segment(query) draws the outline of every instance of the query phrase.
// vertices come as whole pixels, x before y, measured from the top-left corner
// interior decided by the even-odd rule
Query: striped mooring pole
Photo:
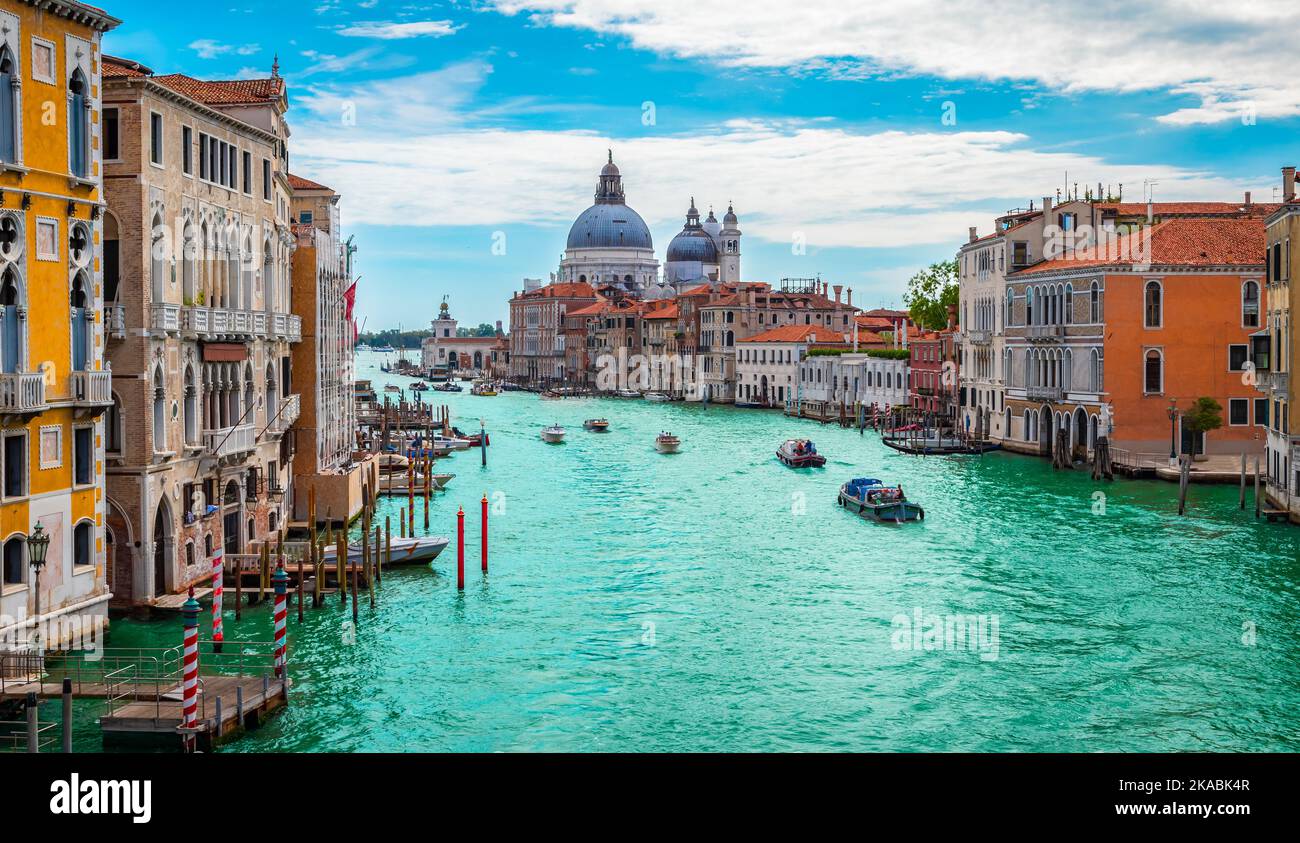
[[[213,558],[212,631],[213,649],[214,653],[221,653],[223,646],[223,622],[222,618],[223,606],[223,551],[219,548]]]
[[[194,589],[191,585],[187,601],[182,605],[183,635],[183,688],[182,723],[187,730],[193,730],[197,724],[197,692],[199,663],[198,648],[198,620],[200,606],[194,595]],[[187,731],[184,742],[187,749],[193,749],[195,738],[193,731]]]
[[[460,591],[464,589],[465,534],[464,529],[464,515],[463,508],[458,508],[457,519],[457,542],[458,570],[457,586]]]
[[[285,679],[286,651],[285,643],[287,607],[286,609],[288,576],[283,567],[282,558],[272,578],[275,593],[274,614],[274,662],[275,676],[280,679]]]

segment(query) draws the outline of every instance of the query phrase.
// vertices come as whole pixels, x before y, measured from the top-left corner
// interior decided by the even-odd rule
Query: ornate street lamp
[[[40,602],[40,573],[45,564],[50,538],[38,520],[32,533],[27,539],[28,555],[29,563],[34,571],[35,599],[36,634],[39,641],[39,627],[41,611]]]
[[[1171,445],[1170,458],[1171,462],[1177,460],[1176,439],[1176,423],[1178,415],[1176,400],[1171,398],[1167,412],[1171,425]]]

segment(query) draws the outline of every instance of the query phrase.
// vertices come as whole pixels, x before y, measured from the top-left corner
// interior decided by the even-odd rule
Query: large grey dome
[[[718,264],[718,256],[715,243],[707,232],[698,228],[689,228],[677,234],[669,244],[665,258],[667,262],[680,262],[697,261],[707,264]]]
[[[648,227],[638,213],[624,204],[598,203],[590,207],[575,220],[568,235],[567,249],[602,248],[626,248],[653,249],[652,240]]]

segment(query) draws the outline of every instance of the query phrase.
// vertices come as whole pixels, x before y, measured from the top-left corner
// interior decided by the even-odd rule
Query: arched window
[[[1090,391],[1094,393],[1101,393],[1103,390],[1103,381],[1102,358],[1099,350],[1095,348],[1091,350],[1090,369]]]
[[[1149,394],[1159,394],[1163,392],[1163,355],[1158,349],[1150,349],[1145,353],[1144,378],[1144,393]]]
[[[122,429],[121,400],[115,391],[112,396],[113,402],[107,413],[105,425],[106,443],[106,451],[111,454],[122,453]]]
[[[167,451],[166,416],[165,408],[166,398],[162,371],[159,367],[155,372],[153,383],[153,446],[155,452],[163,452]]]
[[[24,583],[27,569],[26,558],[26,536],[16,535],[5,541],[3,549],[3,585],[11,585]]]
[[[1245,281],[1242,286],[1242,326],[1247,327],[1259,327],[1259,284],[1254,281]]]
[[[90,369],[90,350],[92,346],[93,316],[89,295],[89,285],[85,272],[78,272],[74,277],[70,293],[71,323],[71,367],[73,371],[84,372]]]
[[[1152,280],[1145,285],[1144,298],[1144,325],[1148,328],[1162,328],[1162,288],[1160,282]]]
[[[186,365],[184,377],[183,413],[183,421],[185,441],[187,445],[197,444],[199,436],[198,415],[198,396],[197,385],[193,366]]]
[[[73,566],[88,566],[94,564],[93,547],[94,526],[90,521],[82,521],[74,527],[73,542]]]
[[[165,228],[161,215],[157,214],[153,217],[151,234],[150,271],[150,288],[153,304],[163,303],[164,297],[166,266],[166,259]]]
[[[1014,290],[1008,287],[1006,297],[1004,320],[1004,325],[1008,327],[1014,325],[1013,316]]]
[[[89,176],[89,88],[85,77],[78,67],[73,73],[68,85],[69,93],[68,133],[69,153],[69,170],[75,176],[83,178]]]
[[[183,301],[187,306],[192,306],[198,303],[198,289],[197,266],[199,247],[195,239],[195,229],[191,223],[186,223],[184,230],[184,240],[181,258],[182,263]]]
[[[1034,325],[1034,291],[1032,287],[1027,287],[1026,293],[1025,325]]]
[[[1097,281],[1091,282],[1089,295],[1090,297],[1089,306],[1090,323],[1097,324],[1101,322],[1101,304],[1099,286]]]
[[[17,121],[19,88],[15,85],[16,77],[16,61],[7,45],[0,48],[0,160],[10,163],[17,163],[16,151],[18,147],[17,134]]]
[[[22,345],[19,315],[21,300],[18,274],[12,266],[4,270],[3,278],[0,282],[0,368],[7,373],[19,372]]]
[[[1064,294],[1064,320],[1065,324],[1072,324],[1073,320],[1073,307],[1074,297],[1072,284],[1067,283]]]

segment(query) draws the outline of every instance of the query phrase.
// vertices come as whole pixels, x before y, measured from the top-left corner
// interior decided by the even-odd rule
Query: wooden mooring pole
[[[1255,518],[1258,519],[1261,514],[1262,504],[1260,492],[1261,481],[1260,464],[1259,456],[1256,456],[1254,466],[1254,492]]]
[[[1247,455],[1243,452],[1241,459],[1240,477],[1239,500],[1239,509],[1244,512],[1246,501]]]

